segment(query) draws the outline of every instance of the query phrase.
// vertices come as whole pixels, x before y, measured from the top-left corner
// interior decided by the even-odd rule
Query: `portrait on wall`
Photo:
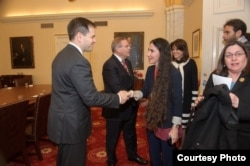
[[[126,37],[130,43],[131,45],[131,49],[130,56],[128,58],[131,62],[132,66],[134,70],[143,70],[144,68],[144,63],[143,59],[144,55],[143,51],[144,49],[144,32],[115,32],[114,35],[114,37]]]
[[[194,58],[198,58],[200,53],[200,29],[195,30],[192,34],[192,57]]]
[[[26,37],[10,37],[10,42],[11,60],[12,68],[32,68],[36,67],[34,65],[33,46],[33,38],[32,36],[28,36]]]

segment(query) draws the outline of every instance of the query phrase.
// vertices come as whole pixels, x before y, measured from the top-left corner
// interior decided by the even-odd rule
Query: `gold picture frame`
[[[33,37],[31,36],[27,36],[23,37],[10,37],[10,42],[11,60],[12,68],[35,68],[34,62],[33,47]]]
[[[130,41],[131,45],[131,53],[129,57],[127,58],[131,61],[132,67],[135,70],[143,70],[144,68],[144,36],[144,32],[114,32],[114,37],[125,37]]]
[[[200,29],[195,30],[192,34],[192,57],[195,58],[199,58],[200,52]]]

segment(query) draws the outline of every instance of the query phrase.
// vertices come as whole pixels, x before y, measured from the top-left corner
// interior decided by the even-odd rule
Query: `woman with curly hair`
[[[178,139],[178,129],[181,125],[182,107],[182,93],[181,76],[179,71],[172,65],[171,60],[171,50],[170,45],[168,41],[162,38],[157,38],[152,40],[149,44],[148,53],[147,53],[149,64],[153,64],[148,67],[144,84],[143,85],[142,92],[141,96],[139,95],[140,91],[135,91],[134,95],[136,99],[138,96],[142,97],[147,98],[148,101],[145,113],[145,124],[147,128],[147,135],[149,146],[150,161],[152,166],[173,166],[172,155],[174,147],[173,144],[175,144]],[[157,136],[156,131],[156,130],[161,129],[169,129],[168,135],[166,139],[163,139]],[[171,141],[166,141],[169,139]],[[145,107],[145,101],[144,104]]]

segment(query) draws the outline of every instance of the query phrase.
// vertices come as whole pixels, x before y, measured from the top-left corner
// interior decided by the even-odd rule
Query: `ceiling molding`
[[[71,19],[75,17],[83,17],[91,19],[98,19],[121,18],[130,18],[137,17],[135,18],[141,17],[143,18],[152,17],[154,13],[152,11],[148,10],[140,10],[136,11],[117,11],[97,12],[89,12],[73,13],[69,13],[49,14],[33,15],[17,16],[1,17],[0,20],[0,22],[5,23],[15,23],[22,22],[20,23],[27,22],[34,22],[49,21],[53,21],[66,20]]]
[[[184,6],[182,5],[176,5],[166,8],[166,11],[167,13],[175,10],[175,11],[178,10],[183,10],[184,8]]]

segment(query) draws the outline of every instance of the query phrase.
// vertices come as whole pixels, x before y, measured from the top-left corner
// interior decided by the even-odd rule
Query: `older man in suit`
[[[128,160],[134,161],[140,164],[146,164],[149,162],[137,155],[137,146],[136,127],[135,129],[137,113],[138,106],[136,101],[132,98],[123,104],[117,109],[108,108],[104,107],[102,114],[106,119],[106,148],[108,160],[107,162],[109,166],[112,166],[116,164],[117,160],[115,152],[117,143],[121,132],[122,130],[125,143]],[[132,67],[131,62],[127,58],[130,54],[131,46],[126,37],[116,37],[113,41],[111,45],[113,55],[104,63],[103,68],[103,79],[105,88],[105,92],[112,93],[116,93],[122,90],[132,90],[134,85],[134,79]]]
[[[57,166],[84,166],[86,163],[86,153],[87,139],[91,132],[91,121],[90,106],[101,106],[117,108],[129,98],[129,93],[126,91],[120,91],[115,94],[102,93],[98,92],[93,82],[91,67],[89,62],[83,55],[84,52],[88,52],[92,50],[93,46],[96,41],[95,36],[95,25],[87,19],[80,17],[71,20],[67,26],[70,43],[62,50],[61,50],[55,58],[52,64],[52,91],[51,102],[48,121],[48,135],[51,140],[58,144]]]

